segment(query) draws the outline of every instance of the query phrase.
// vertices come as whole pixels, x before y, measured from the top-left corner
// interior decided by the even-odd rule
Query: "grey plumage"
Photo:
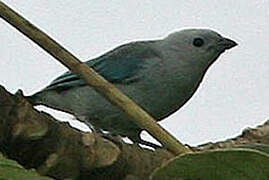
[[[85,62],[105,78],[116,86],[123,92],[154,117],[158,122],[176,111],[188,101],[197,89],[206,71],[215,60],[227,49],[234,47],[236,43],[230,39],[224,38],[214,31],[205,29],[188,29],[173,33],[162,40],[134,42],[123,45],[95,59]],[[43,104],[53,108],[72,113],[81,120],[89,123],[96,128],[108,131],[115,134],[128,137],[135,142],[150,145],[152,145],[140,139],[139,133],[143,130],[137,126],[118,108],[109,102],[94,90],[92,87],[86,86],[84,82],[71,72],[67,72],[53,81],[49,86],[29,98],[33,104]]]

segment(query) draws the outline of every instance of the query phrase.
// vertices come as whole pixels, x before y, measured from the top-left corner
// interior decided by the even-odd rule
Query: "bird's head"
[[[216,32],[208,29],[188,29],[184,30],[178,31],[167,36],[164,40],[166,46],[170,46],[169,48],[174,51],[178,53],[182,58],[191,63],[201,64],[205,64],[209,65],[217,59],[221,53],[237,45],[236,41],[229,39],[222,36]]]

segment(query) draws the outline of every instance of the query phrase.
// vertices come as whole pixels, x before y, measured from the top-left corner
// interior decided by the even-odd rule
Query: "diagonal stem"
[[[172,152],[177,155],[183,153],[190,152],[190,150],[182,144],[174,137],[164,129],[144,110],[137,105],[129,98],[119,91],[115,86],[108,82],[91,68],[82,62],[63,47],[58,43],[47,35],[21,16],[6,5],[0,0],[0,17],[2,18],[26,36],[36,43],[42,48],[59,61],[88,84],[105,97],[112,103],[116,105],[132,118],[132,120],[140,127],[147,130],[150,134],[160,141],[164,146],[166,148]]]

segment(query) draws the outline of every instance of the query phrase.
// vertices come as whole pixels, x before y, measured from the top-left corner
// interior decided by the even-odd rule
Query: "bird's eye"
[[[193,41],[193,45],[197,47],[199,47],[203,46],[204,42],[204,40],[200,38],[195,38]]]

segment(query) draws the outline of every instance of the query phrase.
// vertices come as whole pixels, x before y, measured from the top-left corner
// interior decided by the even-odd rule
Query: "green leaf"
[[[155,171],[152,176],[152,180],[215,180],[269,180],[269,155],[265,153],[256,150],[236,148],[236,149],[216,150],[212,151],[208,151],[196,153],[190,153],[179,156],[174,159],[170,161],[163,167],[156,170]]]
[[[40,176],[36,171],[32,170],[27,170],[25,169],[15,161],[8,159],[6,159],[1,153],[0,155],[0,180],[52,180],[51,178],[45,177]]]
[[[253,144],[249,145],[241,145],[236,147],[240,148],[244,148],[253,149],[269,154],[269,145],[263,144]]]

